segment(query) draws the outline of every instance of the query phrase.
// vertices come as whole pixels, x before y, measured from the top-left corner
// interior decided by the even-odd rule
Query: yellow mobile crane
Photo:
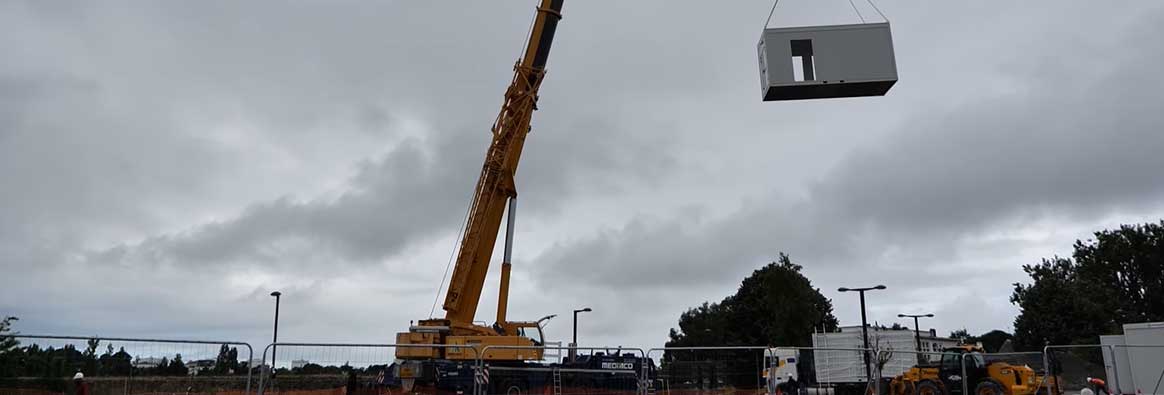
[[[492,138],[476,187],[443,307],[446,318],[422,319],[407,332],[397,333],[396,343],[405,346],[397,348],[396,359],[413,362],[412,367],[425,367],[419,361],[454,362],[482,359],[509,365],[542,359],[542,351],[534,347],[542,344],[541,323],[552,316],[529,322],[512,322],[505,316],[508,303],[513,227],[513,212],[517,196],[517,186],[514,180],[532,115],[537,108],[539,87],[546,74],[546,63],[562,13],[562,0],[541,0],[525,50],[514,68],[513,77],[492,131]],[[765,100],[786,100],[884,95],[897,79],[887,23],[872,24],[874,35],[853,30],[843,36],[867,35],[886,52],[845,50],[855,44],[833,34],[819,36],[816,49],[840,65],[858,62],[878,65],[881,70],[868,80],[852,78],[846,85],[846,75],[853,71],[822,68],[805,80],[795,80],[793,68],[778,68],[773,64],[761,63],[761,74],[764,78]],[[507,207],[509,211],[509,229],[506,233],[504,260],[502,264],[501,288],[498,293],[496,323],[490,326],[476,325],[474,321],[498,232]],[[758,47],[761,58],[809,54],[804,68],[815,69],[810,60],[813,42],[802,38],[807,34],[802,27],[792,32],[784,31],[766,32]],[[861,84],[872,83],[879,87],[875,90],[861,89]],[[788,46],[781,42],[790,36],[795,36]],[[399,378],[406,378],[410,372],[401,372]],[[487,346],[510,346],[493,348],[483,351]],[[853,41],[863,46],[866,41]]]
[[[398,333],[396,343],[404,345],[437,345],[443,347],[403,347],[396,350],[397,358],[408,360],[440,359],[453,360],[474,360],[485,346],[536,346],[543,342],[540,324],[550,316],[538,321],[509,321],[506,316],[510,272],[514,209],[517,191],[514,179],[526,137],[531,128],[530,121],[538,99],[538,91],[545,75],[545,68],[564,0],[541,0],[524,54],[515,66],[514,76],[505,96],[501,110],[492,127],[492,139],[477,183],[453,272],[443,304],[445,318],[421,320],[406,332]],[[492,326],[477,325],[473,322],[502,220],[508,206],[509,213],[505,257],[502,264],[496,323]],[[542,359],[542,351],[533,349],[491,349],[481,357],[488,360],[517,361]]]

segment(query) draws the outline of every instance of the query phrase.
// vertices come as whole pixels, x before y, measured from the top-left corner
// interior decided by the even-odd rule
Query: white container
[[[1135,384],[1132,378],[1131,365],[1129,357],[1127,352],[1127,348],[1121,347],[1109,347],[1112,346],[1122,346],[1126,345],[1125,340],[1123,335],[1105,335],[1100,337],[1100,344],[1106,347],[1102,351],[1104,360],[1106,383],[1111,393],[1115,395],[1128,395],[1135,394]],[[1119,388],[1115,388],[1117,384]]]
[[[1101,344],[1114,346],[1115,353],[1104,350],[1104,360],[1107,371],[1109,386],[1114,386],[1110,379],[1115,375],[1113,370],[1118,371],[1118,394],[1155,395],[1164,394],[1164,388],[1157,389],[1156,386],[1164,373],[1164,346],[1164,331],[1164,321],[1163,322],[1123,324],[1124,335],[1100,336]],[[1136,347],[1138,346],[1158,346],[1156,347]],[[1111,367],[1114,363],[1115,369]]]
[[[870,96],[883,96],[898,80],[889,22],[879,23],[798,27],[770,28],[765,29],[758,46],[762,96],[765,101]]]

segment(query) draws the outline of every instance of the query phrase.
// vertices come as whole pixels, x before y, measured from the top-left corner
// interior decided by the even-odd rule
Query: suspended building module
[[[758,45],[762,95],[764,101],[873,96],[884,96],[898,79],[889,22],[861,24],[773,28],[766,28]]]

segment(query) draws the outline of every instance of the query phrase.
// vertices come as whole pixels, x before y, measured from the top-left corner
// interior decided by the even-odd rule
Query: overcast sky
[[[886,284],[889,290],[869,295],[869,319],[889,325],[898,313],[932,312],[938,331],[1010,329],[1017,309],[1008,302],[1013,283],[1026,281],[1020,265],[1071,252],[1071,242],[1101,228],[1164,219],[1164,114],[1161,110],[1164,2],[1013,1],[880,1],[892,24],[900,82],[885,97],[761,103],[755,49],[771,1],[571,0],[566,3],[517,181],[520,194],[510,312],[512,320],[559,314],[547,328],[549,339],[569,341],[571,309],[592,306],[579,325],[583,344],[660,346],[684,309],[732,294],[743,277],[785,251],[834,305],[843,325],[860,322],[856,295],[836,293],[836,287]],[[24,333],[246,340],[259,345],[269,339],[273,290],[282,290],[281,340],[389,342],[413,320],[429,317],[488,142],[489,131],[532,18],[535,1],[444,2],[383,0],[278,2],[0,2],[0,314],[16,315]],[[847,1],[783,1],[776,10],[772,26],[859,22]],[[477,319],[493,322],[498,274],[493,265]],[[866,20],[879,19],[861,3]]]

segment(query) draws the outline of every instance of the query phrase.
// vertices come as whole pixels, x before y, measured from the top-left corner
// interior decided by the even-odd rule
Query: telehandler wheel
[[[916,390],[915,385],[912,381],[901,381],[894,384],[891,393],[893,395],[915,395]]]
[[[916,395],[944,395],[944,392],[940,386],[936,383],[932,381],[926,380],[918,384],[916,390]]]
[[[975,390],[975,395],[1005,395],[1003,387],[996,382],[992,380],[983,380],[976,385]]]

